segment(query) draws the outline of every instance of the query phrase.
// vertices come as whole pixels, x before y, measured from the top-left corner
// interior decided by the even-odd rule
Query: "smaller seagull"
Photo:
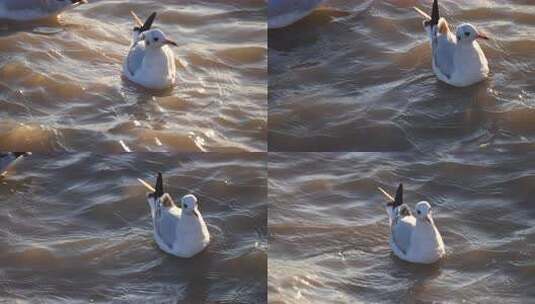
[[[17,161],[21,158],[30,154],[29,152],[6,152],[8,153],[3,152],[5,153],[0,153],[0,177],[5,175],[7,172],[8,167],[12,166]]]
[[[451,85],[459,87],[466,87],[482,81],[488,77],[489,73],[489,68],[487,59],[476,39],[489,39],[486,35],[479,31],[472,24],[466,23],[460,24],[456,30],[456,35],[451,32],[447,21],[439,16],[438,0],[434,0],[431,17],[416,7],[413,8],[426,19],[423,23],[423,25],[430,37],[432,48],[432,61],[433,69],[438,79]]]
[[[48,18],[51,17],[56,16],[67,10],[74,8],[82,4],[87,3],[87,0],[0,0],[0,19],[3,19],[15,21],[29,21]]]
[[[290,25],[309,15],[317,6],[321,4],[324,0],[268,0],[268,28],[271,29],[282,28]]]
[[[429,203],[425,201],[420,202],[415,205],[416,217],[412,215],[410,208],[403,202],[403,186],[401,183],[394,198],[381,188],[378,189],[391,201],[386,206],[386,210],[389,217],[389,221],[391,229],[390,246],[394,254],[403,260],[414,263],[429,264],[434,263],[440,259],[445,255],[445,247],[440,233],[434,223],[432,216],[431,207]]]
[[[167,38],[165,34],[159,29],[151,29],[152,24],[156,16],[156,12],[152,13],[144,23],[140,20],[134,12],[131,12],[136,23],[132,35],[132,43],[123,64],[123,74],[130,80],[135,83],[147,88],[161,90],[173,86],[176,81],[176,72],[175,55],[169,46],[177,46],[177,43]]]
[[[182,197],[180,206],[176,205],[172,198],[168,193],[164,193],[162,173],[158,173],[156,184],[154,188],[144,181],[138,178],[141,183],[151,191],[147,196],[147,198],[151,211],[153,222],[154,237],[160,249],[169,254],[184,258],[188,258],[193,256],[204,250],[210,242],[210,235],[205,222],[198,209],[198,199],[192,194],[188,194]]]

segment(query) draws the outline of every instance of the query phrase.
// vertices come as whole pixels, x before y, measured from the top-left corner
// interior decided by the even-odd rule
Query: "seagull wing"
[[[409,209],[406,205],[402,205],[396,210],[394,218],[391,226],[392,240],[395,246],[404,254],[406,254],[410,246],[410,240],[412,232],[415,226],[416,220],[411,214]]]
[[[436,69],[443,77],[449,79],[453,73],[455,68],[454,63],[454,56],[456,44],[457,43],[456,38],[450,31],[448,23],[445,19],[440,17],[438,0],[434,0],[431,15],[430,16],[415,6],[414,8],[425,20],[423,24],[429,36],[432,46],[433,62]]]
[[[454,56],[456,44],[456,38],[449,32],[442,34],[434,34],[432,41],[432,49],[434,62],[437,69],[445,76],[449,79],[453,73],[455,69],[454,60]],[[436,30],[436,26],[435,28],[432,30]]]
[[[157,234],[164,243],[171,249],[173,248],[173,244],[176,239],[177,233],[177,227],[179,219],[176,215],[172,213],[166,208],[162,207],[160,216],[156,222],[155,220]]]
[[[130,50],[127,56],[126,63],[128,71],[133,77],[140,68],[141,68],[142,64],[145,54],[145,46],[143,41],[139,41],[133,45]]]

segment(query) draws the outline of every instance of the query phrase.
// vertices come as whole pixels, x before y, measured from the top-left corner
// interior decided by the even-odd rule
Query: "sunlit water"
[[[61,303],[266,303],[267,244],[266,169],[265,154],[241,154],[237,155],[136,153],[111,156],[98,156],[92,153],[45,155],[34,154],[20,161],[0,182],[0,201],[2,205],[0,220],[0,295],[2,301],[22,303],[50,302]],[[200,210],[207,223],[212,239],[206,250],[191,259],[182,259],[171,256],[159,250],[153,238],[150,211],[146,198],[147,191],[135,178],[140,177],[153,183],[156,171],[163,171],[165,188],[176,199],[190,191],[199,197]]]
[[[534,154],[523,154],[415,155],[397,153],[328,153],[320,154],[301,153],[270,155],[269,188],[270,213],[269,218],[270,239],[269,260],[269,303],[532,303],[535,299],[535,292],[532,287],[535,283],[535,209],[533,204],[535,179]],[[386,200],[376,187],[381,186],[393,193],[401,181],[405,187],[405,201],[412,209],[419,200],[428,200],[431,204],[435,222],[442,234],[448,255],[438,264],[421,266],[404,262],[393,255],[388,244],[389,234],[388,220],[384,207]]]
[[[137,151],[266,151],[267,99],[266,8],[262,0],[176,1],[125,1],[90,0],[88,4],[65,13],[59,19],[20,24],[0,22],[0,150],[58,151],[62,150],[119,152],[128,149]],[[121,76],[123,58],[128,51],[133,23],[130,11],[134,11],[144,19],[153,11],[160,13],[154,24],[180,45],[173,50],[177,58],[178,82],[173,89],[155,92],[138,87]]]
[[[438,81],[431,70],[431,49],[419,16],[411,7],[417,6],[429,12],[432,1],[422,0],[358,1],[330,0],[308,17],[286,28],[269,31],[269,144],[271,150],[284,151],[426,151],[434,150],[469,151],[491,150],[504,151],[533,148],[535,141],[535,80],[535,57],[533,53],[535,46],[535,4],[529,1],[495,0],[472,0],[440,1],[441,13],[454,26],[462,22],[471,22],[490,36],[491,40],[482,42],[482,47],[490,62],[491,75],[489,80],[467,88],[454,88]]]

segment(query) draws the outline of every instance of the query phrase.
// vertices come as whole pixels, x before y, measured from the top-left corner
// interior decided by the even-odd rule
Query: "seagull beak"
[[[482,33],[478,33],[477,36],[478,40],[479,39],[489,40],[489,37],[486,35]]]
[[[175,46],[178,46],[177,43],[171,40],[167,39],[165,39],[164,43],[167,44]]]

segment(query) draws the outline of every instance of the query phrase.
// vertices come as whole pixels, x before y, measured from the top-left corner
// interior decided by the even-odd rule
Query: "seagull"
[[[76,7],[87,2],[86,0],[0,0],[0,19],[5,19],[15,21],[29,21],[47,18],[49,17],[56,16],[65,11]]]
[[[4,176],[7,172],[6,170],[17,161],[21,158],[30,154],[29,152],[6,152],[8,153],[3,152],[5,153],[0,153],[0,176]]]
[[[268,28],[271,29],[282,28],[288,26],[309,15],[317,6],[321,4],[324,0],[268,0]]]
[[[154,188],[144,181],[138,178],[141,183],[151,191],[147,196],[147,198],[151,211],[153,222],[154,237],[160,249],[169,254],[184,258],[188,258],[193,256],[204,250],[210,242],[210,235],[205,222],[199,211],[197,198],[192,194],[188,194],[182,197],[180,206],[177,206],[170,195],[163,190],[163,181],[162,174],[158,173],[156,184]]]
[[[175,57],[173,52],[169,46],[177,46],[177,43],[167,38],[165,34],[159,29],[151,29],[152,24],[156,16],[156,12],[152,13],[144,23],[140,20],[134,12],[131,12],[137,25],[133,30],[132,35],[132,43],[123,64],[123,74],[131,81],[144,87],[151,89],[164,89],[173,86],[176,80],[176,72]]]
[[[391,235],[389,243],[394,254],[402,260],[414,263],[427,264],[435,263],[445,255],[445,247],[441,235],[436,226],[432,218],[431,206],[428,202],[424,201],[417,203],[415,208],[416,216],[413,216],[409,207],[403,203],[403,185],[400,183],[394,198],[381,188],[378,189],[391,201],[386,206],[386,210],[389,217],[389,221],[391,229]]]
[[[488,40],[489,38],[484,34],[476,29],[474,25],[467,23],[460,24],[457,28],[455,35],[451,32],[447,21],[439,16],[438,0],[434,0],[432,11],[432,16],[427,15],[426,13],[416,7],[413,8],[427,20],[422,23],[430,38],[431,42],[433,59],[432,60],[433,69],[438,79],[451,85],[459,87],[466,87],[482,81],[488,77],[489,73],[489,69],[488,62],[477,40],[479,39]]]

